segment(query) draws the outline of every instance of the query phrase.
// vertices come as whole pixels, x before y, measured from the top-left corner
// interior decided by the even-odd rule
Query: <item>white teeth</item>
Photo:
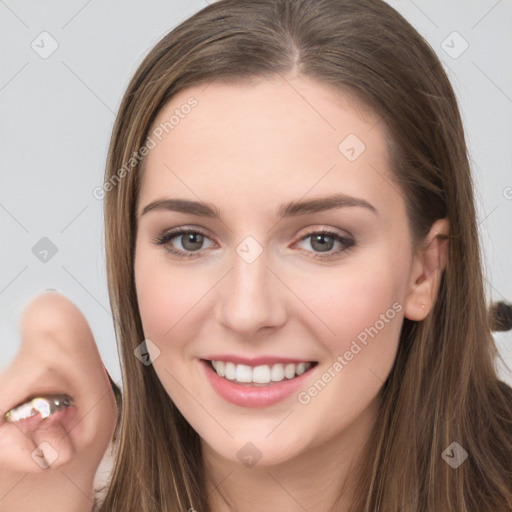
[[[271,382],[271,371],[269,365],[262,365],[254,368],[253,371],[252,381],[256,383],[260,383],[262,384]]]
[[[217,361],[217,366],[215,367],[216,371],[219,376],[224,377],[225,373],[225,366],[224,362],[220,361]]]
[[[287,379],[292,379],[295,375],[295,364],[287,364],[284,370],[284,374]]]
[[[237,364],[236,367],[235,379],[239,382],[248,383],[252,382],[253,375],[252,374],[253,372],[251,367],[246,365],[241,364]]]
[[[270,372],[270,377],[272,381],[277,382],[282,381],[284,378],[285,374],[283,365],[278,363],[273,365]]]
[[[250,383],[267,384],[271,382],[280,382],[288,378],[288,380],[301,375],[311,367],[312,363],[301,363],[295,364],[291,363],[287,364],[278,363],[271,365],[261,365],[254,367],[242,364],[235,364],[231,362],[215,361],[211,361],[212,366],[218,375],[232,381],[236,381],[242,383]]]
[[[228,362],[227,362],[224,369],[225,373],[225,378],[230,380],[234,380],[235,379],[236,371],[236,367],[234,363]]]

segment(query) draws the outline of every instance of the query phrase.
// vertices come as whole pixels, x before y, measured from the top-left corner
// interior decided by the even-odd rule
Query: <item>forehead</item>
[[[338,192],[360,195],[379,204],[384,189],[397,193],[391,182],[384,125],[379,118],[350,96],[303,77],[279,78],[263,79],[251,84],[232,84],[216,82],[186,89],[177,94],[159,113],[150,133],[155,145],[145,158],[141,194],[147,201],[164,196],[183,196],[251,208],[271,206],[274,199],[280,202],[310,195]]]

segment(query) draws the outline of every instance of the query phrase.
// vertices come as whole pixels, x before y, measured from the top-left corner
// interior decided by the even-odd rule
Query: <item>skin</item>
[[[403,318],[421,321],[433,307],[448,249],[436,235],[449,233],[446,219],[437,220],[421,248],[412,245],[404,199],[391,179],[384,124],[349,96],[338,93],[310,79],[299,75],[262,80],[252,86],[216,83],[181,91],[157,116],[155,128],[193,95],[199,103],[147,155],[137,209],[138,225],[135,260],[135,280],[144,334],[161,350],[153,365],[166,391],[202,439],[206,466],[211,474],[209,494],[214,512],[231,510],[219,497],[226,494],[237,511],[329,511],[342,481],[347,481],[342,502],[336,510],[346,510],[350,500],[353,470],[377,416],[380,390],[393,365]],[[320,378],[365,328],[373,325],[396,302],[401,309],[308,405],[299,404],[296,393],[274,406],[252,409],[231,404],[219,396],[205,378],[197,360],[216,353],[227,353],[246,357],[279,356],[318,362],[303,390]],[[324,196],[339,192],[367,200],[379,214],[357,205],[282,219],[276,213],[281,203]],[[179,258],[153,240],[163,233],[175,227],[197,228],[206,235],[195,256]],[[160,209],[141,213],[147,204],[168,197],[211,203],[221,210],[222,220]],[[337,242],[328,247],[331,259],[314,259],[322,251],[306,235],[324,228],[356,241],[349,249]],[[347,135],[355,133],[367,148],[353,163],[337,149]],[[264,252],[249,264],[235,250],[247,236],[252,236]],[[262,457],[255,466],[245,467],[236,454],[248,441],[256,446]],[[194,252],[180,235],[166,244],[179,251]]]
[[[420,321],[428,314],[436,297],[447,248],[435,235],[449,233],[445,219],[437,221],[421,248],[412,246],[403,199],[391,183],[382,123],[355,101],[300,76],[242,87],[217,84],[181,92],[159,115],[156,126],[192,95],[198,99],[198,107],[151,151],[146,161],[140,198],[135,274],[139,305],[145,333],[162,352],[153,363],[163,385],[202,439],[212,510],[330,510],[340,482],[347,481],[338,510],[347,510],[351,497],[353,468],[375,421],[380,389],[392,366],[403,316]],[[57,293],[45,293],[28,303],[21,320],[22,344],[16,359],[0,375],[0,413],[39,393],[66,393],[74,398],[76,407],[68,420],[0,423],[0,510],[91,511],[94,476],[113,434],[116,415],[115,400],[86,319],[69,300]],[[251,357],[269,355],[319,361],[302,390],[332,370],[336,357],[345,353],[354,339],[394,304],[400,304],[400,312],[307,404],[297,402],[297,394],[269,408],[249,409],[227,403],[213,391],[198,368],[198,358],[221,352]],[[366,199],[378,210],[378,215],[358,206],[282,219],[275,212],[283,202],[326,195],[335,191]],[[199,258],[178,258],[152,240],[169,228],[183,226],[203,228],[207,237]],[[222,209],[222,221],[158,209],[139,216],[147,203],[167,197],[200,198]],[[312,233],[324,228],[356,241],[352,248],[337,242],[327,251],[335,256],[321,261],[312,257],[322,251],[306,237],[305,227]],[[338,143],[353,132],[366,144],[366,150],[352,163],[338,151]],[[59,455],[49,469],[42,469],[30,456],[37,445],[48,442]],[[264,252],[249,264],[234,250],[250,234]],[[236,455],[250,441],[262,456],[254,467],[246,467]],[[222,501],[220,493],[232,500],[232,509]],[[184,249],[176,238],[173,245]]]
[[[93,486],[96,471],[110,442],[116,423],[116,407],[115,398],[88,323],[78,308],[61,294],[52,292],[38,295],[25,306],[21,319],[21,347],[15,359],[0,375],[0,411],[2,418],[4,412],[36,395],[66,393],[74,399],[75,405],[66,416],[46,418],[43,422],[40,416],[14,423],[0,422],[0,511],[50,510],[54,512],[88,512],[92,509],[94,493]],[[48,468],[38,464],[31,455],[40,444],[51,446],[56,459]]]

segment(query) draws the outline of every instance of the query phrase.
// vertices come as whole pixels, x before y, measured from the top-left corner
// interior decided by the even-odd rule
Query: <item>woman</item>
[[[245,1],[221,0],[195,14],[162,39],[139,67],[124,96],[112,136],[104,187],[108,281],[123,370],[123,404],[115,469],[100,511],[229,510],[449,511],[512,510],[512,390],[497,378],[493,362],[497,356],[487,319],[471,181],[462,126],[454,94],[437,57],[415,30],[389,6],[378,1],[292,0]]]

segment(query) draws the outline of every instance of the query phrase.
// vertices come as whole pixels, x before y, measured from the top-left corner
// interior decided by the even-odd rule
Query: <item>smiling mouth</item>
[[[275,384],[295,379],[310,370],[318,364],[316,361],[296,363],[277,363],[269,365],[265,365],[252,366],[230,362],[205,360],[213,371],[220,377],[237,384],[245,384],[258,386]]]

